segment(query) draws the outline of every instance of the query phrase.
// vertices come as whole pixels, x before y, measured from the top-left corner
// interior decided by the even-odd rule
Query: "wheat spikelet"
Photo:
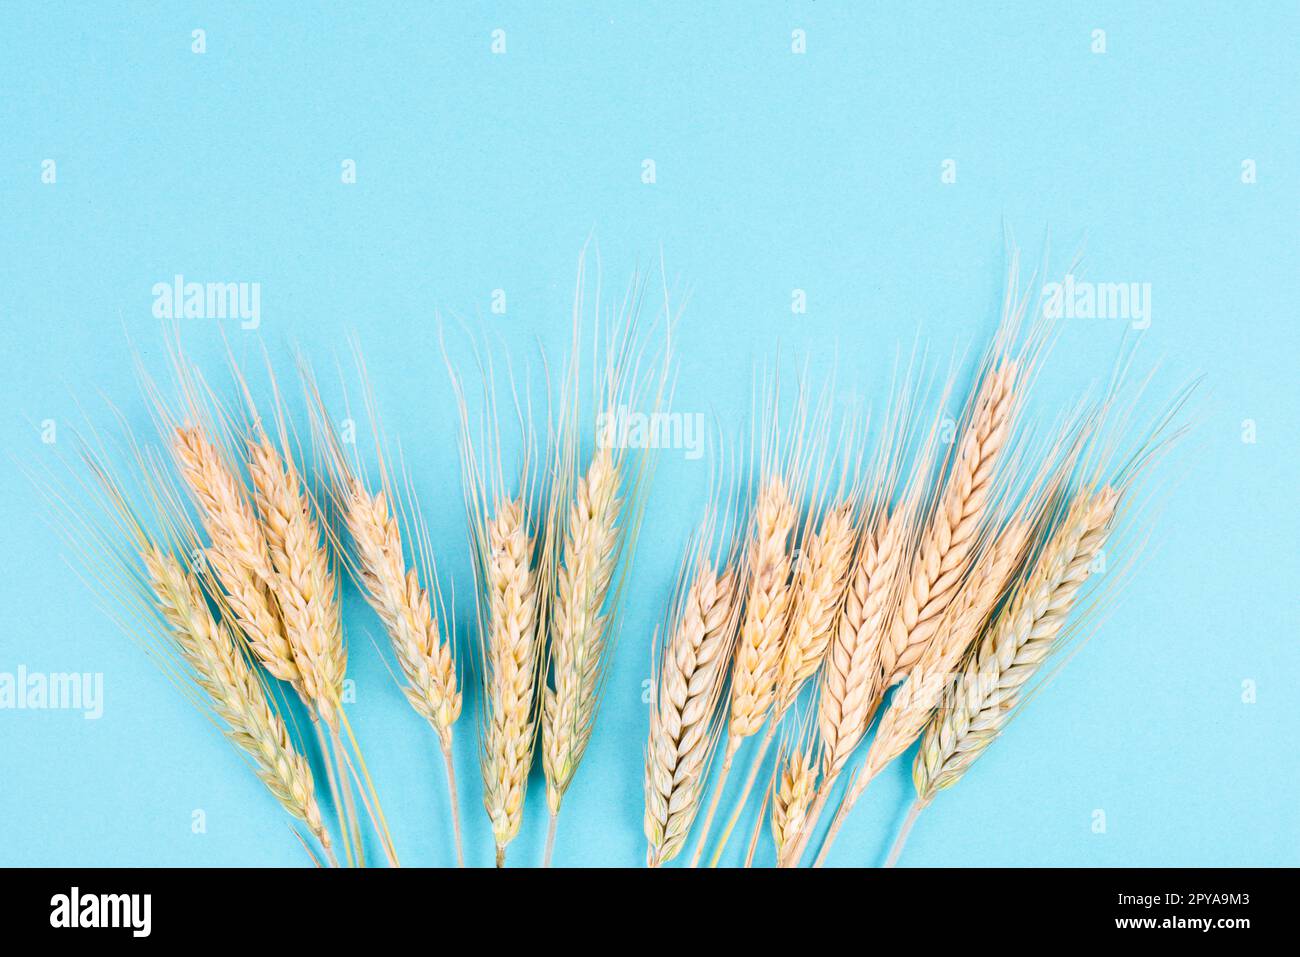
[[[400,531],[384,490],[372,495],[358,479],[351,479],[343,494],[344,518],[356,548],[360,581],[365,598],[381,619],[408,683],[403,692],[414,709],[433,725],[444,748],[451,746],[452,726],[461,713],[462,698],[457,687],[455,668],[449,644],[443,639],[427,592],[420,584],[415,567],[407,567]]]
[[[893,607],[894,586],[904,553],[904,523],[882,511],[863,539],[847,588],[845,600],[823,670],[818,717],[824,776],[829,779],[840,772],[866,732],[881,692],[879,649],[882,630]]]
[[[213,617],[197,580],[175,558],[152,546],[142,553],[157,608],[169,626],[183,657],[193,668],[197,682],[210,699],[233,742],[253,759],[257,775],[290,815],[304,822],[329,853],[330,841],[315,798],[312,775],[305,759],[298,753],[280,716],[270,707],[263,687],[230,631]]]
[[[620,468],[608,447],[600,447],[577,485],[576,499],[570,507],[564,535],[563,560],[557,574],[557,593],[552,617],[551,684],[546,688],[543,715],[543,758],[549,808],[554,816],[588,745],[599,695],[607,642],[605,605],[617,559],[618,520],[620,509]]]
[[[796,846],[805,826],[810,805],[815,792],[817,775],[810,747],[791,754],[784,762],[778,762],[780,773],[779,785],[773,791],[771,825],[778,861],[783,862],[787,860],[791,849]]]
[[[900,680],[920,657],[939,626],[970,563],[993,488],[995,467],[1006,443],[1016,399],[1017,362],[1007,359],[985,376],[936,509],[912,563],[909,581],[880,649],[880,659],[885,686]]]
[[[794,588],[788,627],[782,645],[777,681],[775,705],[778,716],[783,714],[795,700],[803,684],[820,667],[832,637],[843,597],[856,531],[852,504],[843,503],[828,511],[817,533],[801,552]]]
[[[705,770],[715,741],[713,717],[727,674],[727,667],[735,637],[733,608],[736,588],[736,570],[715,574],[709,562],[701,560],[674,630],[659,663],[646,759],[644,829],[648,843],[647,864],[654,867],[673,859],[683,847],[698,809]]]
[[[937,791],[953,785],[994,740],[1015,710],[1024,686],[1052,652],[1094,559],[1109,534],[1118,496],[1109,485],[1094,494],[1078,495],[1057,532],[1050,538],[1026,580],[1015,591],[1006,608],[988,628],[967,663],[958,685],[947,694],[944,707],[929,725],[914,764],[913,776],[920,802],[928,803]]]
[[[230,469],[221,453],[198,426],[175,429],[171,446],[181,475],[198,506],[202,523],[211,543],[205,553],[220,582],[231,612],[244,632],[254,654],[271,675],[300,687],[300,675],[270,590],[276,577],[271,565],[266,538],[239,479]]]
[[[504,860],[504,849],[519,832],[535,738],[535,690],[538,668],[537,590],[536,571],[532,564],[533,542],[528,530],[524,502],[522,498],[503,502],[487,529],[488,634],[486,643],[487,693],[484,752],[482,767],[485,808],[490,820],[500,862]]]
[[[756,509],[756,525],[749,558],[749,588],[731,675],[732,682],[728,736],[737,740],[755,734],[762,725],[775,698],[777,673],[791,590],[789,581],[791,564],[790,537],[797,517],[787,489],[781,478],[772,478],[762,491]]]
[[[323,544],[311,502],[292,463],[283,458],[264,435],[249,441],[249,470],[274,572],[274,583],[287,638],[300,675],[302,689],[321,719],[332,729],[337,728],[346,663],[336,585],[327,550]]]

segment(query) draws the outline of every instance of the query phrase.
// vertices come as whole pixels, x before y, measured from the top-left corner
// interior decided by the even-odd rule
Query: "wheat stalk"
[[[771,824],[778,862],[785,860],[798,841],[805,828],[809,807],[814,795],[817,778],[816,765],[813,759],[811,748],[805,748],[791,754],[784,762],[777,762],[780,769],[779,785],[773,790]]]
[[[524,501],[520,498],[503,502],[487,528],[488,631],[485,651],[487,700],[482,768],[485,808],[490,819],[497,850],[497,865],[503,866],[506,847],[519,832],[535,738],[536,709],[535,690],[538,672],[539,634],[537,627],[538,597],[536,571],[532,563],[534,544],[528,529]]]
[[[1032,528],[1032,522],[1018,516],[1007,525],[959,589],[923,655],[909,670],[902,686],[885,712],[865,758],[837,812],[815,864],[820,866],[846,818],[871,781],[890,762],[909,747],[921,733],[952,679],[954,670],[998,601],[1022,556]]]
[[[939,626],[969,566],[993,489],[995,468],[1007,441],[1016,399],[1018,363],[1006,359],[984,377],[938,505],[913,560],[906,588],[880,648],[880,660],[885,687],[899,681],[920,658]]]
[[[755,512],[755,525],[748,558],[748,586],[742,622],[732,665],[729,722],[722,764],[691,863],[694,867],[700,860],[734,757],[741,741],[759,731],[775,698],[781,639],[785,630],[790,593],[790,540],[797,514],[783,479],[773,476],[761,491]]]
[[[292,462],[282,458],[265,434],[249,440],[249,470],[274,573],[274,591],[279,603],[286,636],[300,676],[302,690],[320,718],[336,733],[339,726],[343,679],[346,665],[336,584],[327,549],[321,539],[313,505]]]
[[[704,773],[716,741],[713,718],[727,675],[727,667],[735,637],[733,608],[736,589],[735,569],[716,574],[708,562],[701,558],[675,628],[660,660],[651,711],[651,723],[646,757],[644,829],[648,843],[647,864],[653,868],[674,858],[685,844],[692,823],[697,812]]]
[[[265,535],[249,501],[243,484],[227,464],[226,459],[198,425],[174,430],[171,447],[181,475],[199,508],[201,521],[211,543],[204,553],[220,581],[229,609],[242,629],[255,656],[272,676],[292,683],[301,693],[301,678],[271,590],[276,576],[272,567]]]
[[[959,684],[949,692],[943,707],[928,726],[914,764],[913,775],[920,803],[929,803],[937,792],[954,784],[995,739],[1016,709],[1025,685],[1057,647],[1059,636],[1098,553],[1110,532],[1119,495],[1107,485],[1095,493],[1078,495],[1057,532],[1051,537],[1024,583],[1017,589],[1007,607],[986,632],[966,664]]]
[[[332,863],[337,864],[317,805],[310,767],[293,744],[283,720],[270,706],[263,686],[228,628],[212,615],[197,579],[170,555],[151,545],[141,553],[157,608],[169,626],[183,657],[192,666],[197,682],[210,699],[233,742],[252,758],[257,775],[289,814],[304,822],[321,844]]]
[[[598,700],[608,639],[605,605],[618,555],[621,470],[608,446],[599,448],[586,473],[578,482],[575,501],[570,506],[564,535],[563,560],[557,574],[557,591],[551,623],[551,682],[546,689],[543,716],[543,759],[548,803],[553,821],[588,745]]]

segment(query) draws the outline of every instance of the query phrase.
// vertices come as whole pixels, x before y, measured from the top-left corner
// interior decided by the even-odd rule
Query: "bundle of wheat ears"
[[[139,440],[119,412],[120,441],[89,430],[65,478],[40,477],[58,527],[105,605],[185,695],[224,731],[289,816],[310,859],[329,866],[400,863],[376,787],[349,719],[342,600],[349,580],[388,638],[402,694],[428,726],[446,772],[449,851],[464,866],[462,829],[475,821],[458,807],[455,758],[466,675],[476,675],[483,811],[499,868],[522,826],[531,773],[540,764],[549,821],[542,864],[551,864],[560,812],[590,744],[620,632],[644,646],[652,629],[626,626],[619,612],[646,500],[652,455],[607,428],[616,410],[660,411],[668,401],[673,314],[666,304],[655,322],[642,322],[639,286],[609,321],[586,322],[580,270],[570,355],[540,423],[514,381],[504,398],[490,360],[478,355],[478,390],[446,360],[459,409],[463,496],[473,579],[472,642],[457,642],[456,619],[403,458],[390,452],[359,351],[355,357],[374,454],[341,437],[312,367],[297,358],[307,428],[299,435],[268,363],[264,400],[233,358],[230,390],[215,389],[171,339],[172,389],[140,373],[157,437]],[[915,368],[900,377],[880,427],[801,386],[788,409],[773,379],[755,417],[753,466],[724,468],[720,444],[708,516],[690,540],[668,611],[655,639],[644,768],[646,863],[657,868],[693,845],[689,862],[718,864],[765,771],[771,775],[743,861],[758,860],[769,805],[772,864],[821,863],[872,779],[915,744],[915,802],[888,862],[893,864],[920,811],[964,775],[1082,633],[1100,599],[1083,586],[1132,502],[1137,480],[1181,432],[1174,420],[1186,391],[1120,461],[1115,390],[1067,412],[1048,434],[1034,437],[1020,420],[1052,330],[1032,315],[1012,268],[1001,321],[957,417],[947,418],[957,378],[939,384],[938,410],[927,417]],[[735,763],[748,751],[748,768],[724,821],[717,817]],[[765,758],[780,736],[774,768]]]

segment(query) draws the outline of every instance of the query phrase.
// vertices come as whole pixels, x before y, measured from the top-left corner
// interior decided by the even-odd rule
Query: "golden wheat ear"
[[[592,399],[585,413],[580,405],[579,379],[584,357],[583,266],[580,261],[572,352],[560,404],[555,492],[558,557],[543,559],[554,564],[555,589],[548,616],[550,645],[542,717],[542,754],[551,817],[544,861],[550,862],[560,806],[585,754],[608,677],[621,619],[621,601],[641,524],[653,461],[652,450],[634,448],[623,440],[616,422],[628,410],[657,414],[665,401],[671,358],[671,330],[676,319],[666,293],[661,318],[665,336],[661,347],[650,338],[659,324],[642,325],[644,282],[635,278],[624,302],[605,326],[600,317],[600,302],[596,302],[592,341],[593,367]],[[589,413],[595,421],[595,444],[586,469],[579,474],[581,437],[579,425]]]
[[[799,518],[796,502],[802,479],[798,454],[807,418],[806,396],[801,393],[787,441],[782,441],[779,377],[756,388],[755,404],[762,403],[763,410],[751,448],[758,461],[758,493],[748,519],[747,539],[741,557],[743,572],[741,618],[730,673],[727,722],[721,760],[690,865],[699,865],[735,758],[743,742],[761,729],[775,700],[777,674],[790,603],[794,540]]]
[[[512,373],[509,377],[511,399],[522,447],[516,468],[505,464],[501,438],[501,418],[493,363],[476,350],[476,361],[482,381],[482,416],[476,439],[463,386],[444,344],[443,352],[456,399],[460,420],[460,456],[472,562],[475,576],[478,641],[483,664],[479,759],[484,807],[492,829],[498,867],[505,866],[507,848],[521,830],[529,774],[535,749],[540,699],[536,691],[544,665],[538,614],[546,598],[538,580],[547,580],[539,566],[539,531],[536,518],[545,470],[536,468],[533,440],[531,390],[520,396]]]
[[[778,865],[789,866],[795,849],[807,823],[807,817],[815,793],[817,781],[816,757],[810,742],[804,746],[780,755],[777,762],[777,777],[773,787],[771,827]]]
[[[731,529],[738,485],[732,476],[729,493],[722,493],[727,465],[720,459],[708,514],[687,545],[667,618],[662,629],[663,639],[652,662],[651,711],[644,780],[645,805],[644,830],[647,841],[647,866],[656,867],[673,860],[685,846],[698,811],[707,773],[724,724],[719,712],[738,628],[742,574]]]
[[[254,508],[242,467],[241,425],[184,353],[178,334],[174,332],[168,341],[168,354],[175,394],[165,394],[139,363],[136,374],[148,400],[155,425],[197,514],[208,541],[203,553],[219,584],[218,598],[242,631],[258,661],[271,675],[289,683],[310,708],[301,673],[285,630],[284,618],[276,596],[277,578],[264,528]]]
[[[355,441],[350,454],[343,446],[310,366],[300,358],[299,372],[307,402],[314,446],[320,450],[329,478],[327,495],[347,534],[351,547],[331,536],[342,563],[385,628],[406,683],[402,690],[410,705],[434,728],[444,760],[458,863],[464,866],[452,750],[453,726],[459,716],[462,703],[451,646],[438,619],[443,604],[437,590],[435,569],[420,516],[418,503],[404,470],[390,459],[376,403],[359,344],[353,343],[355,366],[374,443],[376,482],[367,483]],[[347,407],[345,421],[356,423]]]
[[[1002,603],[1009,587],[1030,551],[1034,535],[1042,527],[1076,463],[1089,431],[1085,417],[1075,414],[1058,428],[1046,453],[1028,452],[1022,447],[1007,450],[1008,464],[1014,471],[1025,456],[1042,462],[1021,489],[1004,482],[999,497],[988,502],[989,519],[973,543],[970,564],[943,616],[920,657],[907,672],[883,716],[863,762],[858,768],[835,816],[815,864],[820,866],[845,820],[872,780],[919,737],[937,708],[941,710],[955,673],[995,609]],[[1021,495],[1018,504],[1013,493]]]
[[[158,455],[140,446],[128,432],[126,446],[134,493],[111,466],[107,450],[97,436],[79,439],[81,468],[68,463],[74,485],[70,487],[49,475],[37,483],[50,509],[51,521],[74,554],[75,566],[112,619],[145,651],[170,681],[231,740],[281,806],[313,834],[330,864],[337,866],[330,834],[322,819],[310,769],[235,631],[213,613],[205,587],[215,585],[182,501],[172,487]]]
[[[895,863],[916,817],[940,791],[957,784],[1034,693],[1041,672],[1080,632],[1093,630],[1103,595],[1082,605],[1082,592],[1108,542],[1113,538],[1137,482],[1186,431],[1176,421],[1197,383],[1182,390],[1124,463],[1108,478],[1109,463],[1116,458],[1114,444],[1098,435],[1081,467],[1076,489],[1063,495],[1058,517],[1042,533],[1042,541],[1032,565],[1017,584],[1006,607],[989,626],[966,661],[959,680],[927,728],[912,769],[917,798],[909,818],[889,857]],[[1108,597],[1123,584],[1123,568],[1113,571],[1105,588]],[[1101,409],[1099,419],[1115,404],[1115,392]]]
[[[832,444],[834,378],[827,381],[807,424],[798,426],[799,444],[792,453],[793,471],[798,477],[793,498],[804,506],[794,534],[799,546],[792,563],[786,614],[778,641],[775,673],[771,680],[771,715],[733,810],[725,824],[709,864],[716,867],[744,810],[779,727],[807,682],[821,669],[844,598],[848,574],[862,516],[864,424],[853,409],[843,412],[836,439]],[[797,417],[802,418],[807,399],[801,397]]]
[[[234,410],[224,406],[175,343],[171,357],[181,396],[180,415],[175,417],[158,397],[156,418],[212,542],[222,605],[233,610],[258,658],[273,675],[291,678],[310,714],[343,826],[344,847],[350,864],[364,864],[352,785],[354,779],[391,864],[397,861],[377,797],[343,709],[343,686],[347,655],[343,634],[337,566],[337,537],[311,484],[314,471],[306,466],[267,353],[262,352],[271,394],[272,419],[262,418],[240,364],[227,349],[229,368],[240,398]],[[252,527],[246,498],[241,503],[244,469],[252,489]],[[233,550],[234,544],[246,546],[243,555]],[[210,494],[209,485],[222,491],[219,496]],[[213,508],[224,497],[226,509]]]
[[[824,660],[819,682],[816,715],[822,778],[802,826],[804,833],[794,838],[786,855],[788,863],[796,863],[839,775],[867,731],[879,701],[882,683],[879,656],[885,628],[898,600],[914,535],[912,529],[921,504],[921,483],[915,480],[898,497],[909,423],[914,419],[918,393],[913,357],[904,371],[896,368],[890,402],[876,441],[876,450],[864,471],[859,521],[843,595]]]

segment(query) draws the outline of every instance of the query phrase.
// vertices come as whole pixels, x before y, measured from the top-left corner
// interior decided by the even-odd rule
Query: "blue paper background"
[[[232,751],[93,605],[48,527],[20,467],[50,457],[33,423],[54,418],[64,430],[102,389],[143,433],[149,421],[132,374],[132,344],[160,371],[162,338],[149,289],[170,277],[262,283],[262,323],[255,333],[224,324],[237,355],[254,359],[263,342],[281,362],[296,343],[326,367],[359,335],[389,430],[402,436],[440,560],[457,582],[462,615],[468,579],[450,395],[436,340],[435,309],[488,331],[517,355],[565,339],[578,249],[595,232],[608,292],[662,261],[692,291],[680,329],[677,409],[709,411],[736,425],[749,411],[753,369],[777,355],[836,373],[839,393],[883,401],[894,351],[920,338],[940,365],[992,332],[1005,268],[1004,227],[1036,259],[1049,229],[1058,271],[1084,245],[1086,278],[1152,283],[1152,326],[1141,335],[1141,362],[1163,361],[1158,395],[1204,372],[1195,436],[1162,474],[1156,534],[1099,634],[964,780],[921,818],[906,864],[1269,865],[1300,863],[1297,488],[1298,125],[1297,9],[1291,4],[858,4],[822,2],[753,4],[375,5],[6,4],[0,15],[0,405],[9,466],[0,477],[7,573],[0,577],[0,670],[103,672],[106,713],[95,722],[68,711],[0,711],[0,864],[302,864],[282,813]],[[610,691],[561,821],[558,863],[636,865],[643,859],[640,786],[649,649],[687,533],[703,506],[709,465],[668,452],[656,475]],[[377,625],[350,587],[345,597],[358,699],[353,715],[406,864],[451,861],[441,760],[370,643]],[[1109,371],[1124,333],[1122,321],[1067,321],[1030,406],[1044,420]],[[872,788],[835,849],[836,864],[877,864],[910,796],[907,763],[899,762]],[[472,862],[490,863],[469,708],[459,727],[460,793]],[[546,821],[538,773],[513,861],[538,862]],[[213,368],[222,350],[212,321],[184,327],[190,352]],[[792,289],[807,290],[808,313],[791,314]],[[491,54],[491,30],[506,31],[507,53]],[[806,30],[807,53],[791,53],[791,30]],[[506,315],[488,310],[496,288],[507,291]],[[343,160],[356,160],[357,183],[340,183]],[[190,52],[193,29],[206,30],[206,53]],[[944,160],[957,161],[957,183],[940,182]],[[41,183],[43,160],[57,162],[57,183]],[[1106,30],[1106,53],[1091,53],[1093,29]],[[193,810],[206,812],[207,833],[191,833]],[[644,159],[655,160],[657,182],[640,181]],[[1256,162],[1258,182],[1241,182],[1245,159]]]

